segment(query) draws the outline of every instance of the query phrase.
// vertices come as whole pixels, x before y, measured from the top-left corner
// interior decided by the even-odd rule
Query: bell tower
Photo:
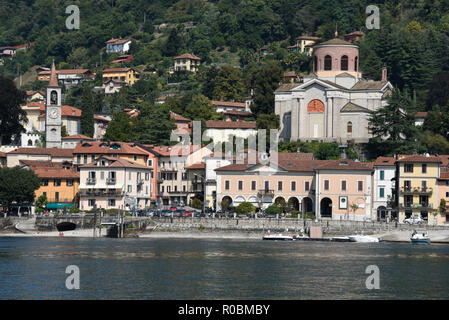
[[[45,127],[46,141],[46,148],[61,148],[62,145],[61,140],[61,129],[62,125],[61,112],[61,106],[62,102],[61,99],[62,92],[61,88],[58,84],[58,80],[55,67],[54,60],[52,64],[49,86],[47,86],[46,93]]]

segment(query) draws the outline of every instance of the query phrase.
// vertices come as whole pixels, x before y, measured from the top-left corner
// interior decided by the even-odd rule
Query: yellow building
[[[77,206],[79,201],[78,197],[79,179],[80,175],[72,165],[69,162],[59,163],[48,161],[21,160],[21,165],[30,169],[40,178],[41,184],[40,188],[35,191],[35,201],[42,195],[45,195],[47,199],[47,209],[59,209],[65,207]]]
[[[438,192],[438,179],[440,175],[440,167],[441,159],[436,156],[410,155],[399,155],[396,164],[396,175],[398,180],[396,186],[399,217],[399,221],[402,222],[407,218],[414,216],[419,216],[430,224],[434,224],[438,218],[437,210],[439,205]]]
[[[174,58],[174,67],[175,71],[185,70],[188,71],[194,72],[198,71],[198,68],[200,64],[201,58],[198,57],[192,54],[190,54],[186,53],[181,55]]]
[[[300,53],[305,54],[309,56],[311,56],[313,52],[313,45],[320,39],[319,37],[307,36],[301,36],[296,38],[296,44],[288,47],[288,51],[292,53]]]
[[[132,68],[114,68],[110,69],[107,69],[103,70],[102,79],[103,77],[103,82],[107,82],[108,81],[113,80],[116,82],[122,82],[127,84],[128,85],[133,85],[140,78],[140,74],[135,70]]]

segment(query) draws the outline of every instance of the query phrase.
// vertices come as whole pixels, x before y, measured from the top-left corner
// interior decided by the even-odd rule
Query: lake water
[[[249,240],[126,239],[36,238],[0,238],[0,299],[7,299],[424,299],[449,299],[449,245],[433,244],[429,246],[403,243],[377,243],[372,244],[309,242],[273,242]],[[380,290],[367,290],[365,283],[368,276],[364,271],[368,265],[377,265],[380,271]],[[68,276],[65,272],[68,265],[77,265],[80,271],[80,290],[68,290],[65,285]]]

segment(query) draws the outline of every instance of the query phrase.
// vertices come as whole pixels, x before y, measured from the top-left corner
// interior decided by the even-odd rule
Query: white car
[[[423,222],[423,219],[418,216],[414,216],[409,218],[404,219],[403,223],[414,224],[418,224]]]

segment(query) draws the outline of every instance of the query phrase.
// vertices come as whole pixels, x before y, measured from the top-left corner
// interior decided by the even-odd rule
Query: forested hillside
[[[1,75],[14,79],[36,65],[49,66],[54,58],[58,68],[88,68],[97,73],[97,85],[101,83],[101,71],[115,56],[105,54],[105,41],[112,38],[129,38],[133,40],[130,51],[135,60],[127,64],[146,74],[141,82],[106,101],[95,101],[95,112],[106,106],[111,112],[132,105],[140,109],[148,108],[161,93],[172,91],[183,92],[182,98],[169,99],[167,106],[181,114],[206,120],[210,110],[207,99],[229,99],[241,100],[254,89],[255,113],[260,127],[274,126],[276,119],[260,114],[273,114],[274,105],[272,91],[281,80],[282,72],[293,70],[304,73],[311,72],[311,58],[304,55],[288,53],[287,47],[295,43],[295,38],[301,35],[313,35],[325,40],[332,39],[337,28],[340,36],[360,29],[367,35],[360,40],[360,68],[366,78],[380,80],[382,67],[387,66],[389,79],[393,85],[409,95],[417,111],[447,111],[449,72],[449,0],[381,0],[376,3],[380,9],[380,30],[366,30],[366,7],[374,3],[368,0],[131,0],[0,0],[0,46],[11,46],[36,41],[28,51],[21,51],[12,59],[7,59],[0,68]],[[168,80],[166,69],[173,65],[173,57],[186,52],[192,52],[203,60],[197,75],[176,75]],[[66,30],[66,6],[76,4],[80,7],[81,24],[79,30]],[[68,93],[67,103],[80,106],[83,88],[76,88]],[[433,133],[444,132],[436,119],[426,127]],[[203,102],[208,112],[197,112],[187,106]],[[27,87],[39,88],[39,84],[33,83]],[[85,97],[85,101],[94,101],[94,98]],[[173,87],[170,82],[179,84]]]

